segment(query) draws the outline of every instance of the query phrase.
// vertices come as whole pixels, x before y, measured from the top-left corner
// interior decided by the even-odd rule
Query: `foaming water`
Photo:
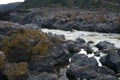
[[[120,34],[108,33],[109,34],[105,33],[100,33],[94,32],[80,31],[75,30],[71,32],[69,31],[58,30],[52,29],[42,29],[43,32],[48,33],[50,32],[54,34],[60,35],[64,35],[67,41],[68,40],[75,40],[77,38],[82,38],[86,40],[84,41],[91,41],[95,42],[95,44],[101,41],[107,41],[112,43],[115,44],[116,47],[120,48]]]
[[[102,66],[101,62],[99,61],[100,59],[100,57],[98,57],[94,56],[94,53],[90,54],[86,54],[88,53],[83,49],[82,48],[80,52],[77,53],[80,54],[84,54],[88,56],[89,57],[93,57],[97,60],[98,64],[98,66]]]

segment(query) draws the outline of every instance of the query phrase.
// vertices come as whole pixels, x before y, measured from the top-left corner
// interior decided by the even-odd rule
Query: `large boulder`
[[[51,51],[50,49],[48,53],[49,55],[49,56],[58,62],[61,63],[66,61],[69,60],[70,54],[70,52],[65,48],[67,47],[65,47],[61,44],[56,46],[55,46],[51,48]]]
[[[87,42],[85,40],[81,38],[77,38],[76,41],[76,43],[80,44],[85,43]]]
[[[55,60],[51,58],[43,57],[44,58],[31,60],[30,65],[30,69],[29,67],[30,71],[34,72],[32,73],[36,73],[39,72],[37,73],[42,72],[46,72],[44,71],[49,72],[54,72],[54,69],[53,69],[56,64],[57,64],[59,63]]]
[[[62,38],[58,36],[54,35],[54,36],[49,34],[48,37],[50,41],[49,45],[50,44],[52,44],[48,46],[49,48],[47,52],[44,54],[46,55],[40,56],[40,58],[37,56],[31,59],[30,64],[31,70],[33,70],[33,71],[37,69],[38,70],[42,72],[45,71],[49,72],[49,71],[53,70],[53,67],[58,64],[62,64],[69,60],[70,56],[70,54],[66,47],[63,45],[67,43],[63,41],[62,42]],[[39,58],[36,58],[37,57]]]
[[[0,21],[0,35],[6,35],[9,31],[18,29],[22,29],[23,27],[24,26],[16,23],[13,23],[5,21]]]
[[[53,67],[57,64],[61,62],[63,62],[69,59],[69,52],[68,50],[63,48],[61,44],[61,39],[55,35],[55,36],[51,37],[48,35],[47,35],[40,30],[23,29],[15,29],[17,30],[12,30],[9,32],[8,32],[6,36],[2,37],[1,44],[3,45],[0,48],[0,50],[4,52],[4,53],[7,58],[8,62],[13,63],[26,62],[30,65],[29,68],[31,70],[36,73],[38,71],[48,71],[53,70]],[[3,67],[4,61],[3,56],[1,59],[1,65],[0,67]],[[58,45],[59,43],[60,47]]]
[[[118,25],[114,23],[115,24],[107,23],[97,23],[97,26],[93,29],[97,32],[101,32],[108,33],[120,33],[119,29],[119,25]],[[114,26],[114,27],[113,28],[113,26]]]
[[[81,47],[81,45],[75,43],[75,41],[73,41],[69,40],[68,42],[67,40],[65,45],[67,49],[68,49],[70,53],[76,53],[80,51]]]
[[[27,75],[28,71],[28,64],[24,62],[20,62],[22,63],[19,63],[15,64],[17,63],[10,64],[6,64],[6,66],[4,68],[4,74],[7,76],[8,80],[26,80],[28,77],[28,73]]]
[[[38,56],[39,56],[45,53],[46,51],[47,53],[48,47],[48,42],[47,35],[42,32],[43,31],[37,30],[22,29],[18,30],[20,29],[16,30],[15,30],[8,32],[8,34],[7,35],[3,37],[1,42],[2,46],[0,48],[1,51],[3,51],[8,59],[8,61],[13,62],[29,61],[30,59],[31,58],[37,55]]]
[[[112,69],[117,73],[120,73],[120,54],[119,50],[115,50],[117,51],[109,51],[107,55],[102,57],[100,60],[103,65],[107,66]]]
[[[74,54],[72,57],[71,62],[73,63],[79,60],[83,59],[88,58],[87,56],[83,54],[79,54],[78,56],[78,54]]]
[[[55,21],[55,18],[53,17],[45,17],[35,16],[32,22],[35,24],[36,24],[40,27],[47,28],[53,28],[51,27]]]
[[[97,62],[95,58],[91,57],[89,59],[86,55],[80,54],[76,54],[72,57],[71,62],[69,66],[71,67],[68,68],[66,73],[68,78],[71,80],[110,80],[108,79],[113,80],[120,80],[116,77],[115,76],[114,70],[113,72],[112,70],[108,68],[103,66],[104,67],[99,67]]]
[[[102,41],[100,42],[95,46],[100,50],[109,50],[107,51],[114,49],[115,49],[115,48],[114,44],[111,43],[106,41]]]
[[[69,77],[74,79],[75,80],[78,78],[82,79],[86,78],[86,79],[90,78],[88,79],[93,78],[97,75],[96,74],[92,74],[96,72],[92,69],[96,69],[98,65],[97,60],[96,62],[95,58],[91,57],[93,58],[89,58],[86,56],[81,54],[77,54],[75,55],[74,55],[72,59],[72,64],[71,62],[70,66],[67,71],[68,79]],[[79,57],[75,59],[74,60],[75,57]],[[79,60],[76,60],[77,59]]]
[[[56,35],[50,34],[48,35],[42,32],[41,30],[29,29],[29,26],[32,27],[32,25],[22,26],[22,28],[18,28],[14,23],[6,22],[5,22],[3,26],[3,29],[1,29],[0,46],[0,50],[4,52],[0,52],[0,70],[4,71],[2,73],[7,76],[8,80],[29,80],[30,75],[36,74],[36,73],[38,74],[45,71],[50,73],[55,72],[55,68],[54,70],[55,65],[62,63],[64,63],[69,60],[70,55],[69,52],[69,50],[63,45],[68,43],[64,41],[64,36],[62,35]],[[48,78],[44,77],[44,75],[40,77],[42,78],[42,77],[48,80],[50,79],[53,80],[51,77],[50,78],[48,73],[46,76],[48,75]],[[15,26],[15,29],[12,29],[13,26]],[[21,26],[19,25],[18,25],[19,27]],[[38,76],[37,80],[39,78]],[[10,24],[7,24],[8,23]]]

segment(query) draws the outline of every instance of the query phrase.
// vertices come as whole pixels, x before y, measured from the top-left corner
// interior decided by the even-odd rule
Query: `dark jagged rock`
[[[67,42],[66,40],[66,45],[65,45],[67,49],[68,49],[70,53],[77,53],[82,49],[86,50],[88,54],[90,54],[94,51],[93,50],[89,44],[84,42],[85,43],[81,42],[68,40]],[[84,40],[82,39],[81,39],[82,41]]]
[[[72,31],[73,29],[83,31],[101,32],[108,33],[120,33],[120,23],[119,25],[120,20],[119,13],[112,12],[111,14],[111,12],[105,13],[103,10],[103,13],[102,13],[98,11],[88,11],[88,12],[83,10],[82,13],[79,9],[75,9],[75,12],[74,12],[70,9],[65,9],[64,11],[60,8],[61,9],[57,8],[53,8],[52,12],[51,9],[45,8],[34,8],[32,9],[28,9],[31,11],[27,12],[11,12],[11,21],[23,24],[31,24],[29,23],[37,24],[39,27],[52,29],[59,29],[63,30]],[[63,11],[63,13],[60,12]],[[113,20],[110,20],[111,19]]]
[[[49,32],[48,34],[47,32],[48,37],[51,38],[60,38],[61,40],[65,40],[65,36],[63,35],[59,35],[53,34]]]
[[[21,25],[9,22],[4,21],[0,21],[0,35],[6,35],[9,31],[18,29],[22,29],[24,27]]]
[[[79,54],[78,56],[78,54],[74,54],[72,57],[71,62],[73,63],[77,61],[78,60],[84,59],[89,57],[87,57],[87,56],[83,54]]]
[[[103,75],[102,77],[98,77],[94,79],[89,79],[92,80],[120,80],[117,78],[112,76],[108,76],[104,75],[106,76]]]
[[[53,69],[54,67],[58,62],[51,58],[40,58],[42,59],[35,60],[31,60],[30,65],[30,70],[34,73],[45,72],[43,71],[49,72],[53,72],[54,70]]]
[[[29,29],[38,30],[40,28],[35,24],[26,24],[25,23],[24,28]]]
[[[27,80],[28,78],[28,73],[27,75],[28,69],[28,64],[24,62],[20,62],[22,63],[18,63],[6,64],[3,70],[4,74],[7,76],[8,80]]]
[[[97,51],[93,53],[96,55],[94,56],[96,56],[100,57],[100,53],[101,52]]]
[[[71,63],[70,66],[67,71],[68,79],[70,77],[75,80],[75,79],[80,78],[81,79],[85,79],[83,78],[88,79],[89,77],[89,79],[93,78],[98,74],[92,74],[96,72],[95,71],[91,69],[96,69],[98,64],[96,60],[93,58],[89,58],[86,56],[85,58],[85,55],[84,55],[77,54],[76,57],[78,55],[78,57],[81,56],[81,58],[75,58],[79,60],[74,60],[73,58],[72,62],[73,60],[75,61]],[[74,59],[74,56],[73,57]]]
[[[86,43],[86,41],[84,39],[78,38],[77,37],[76,42],[77,44]]]
[[[68,51],[69,49],[70,53],[75,53],[80,51],[80,46],[74,43],[76,42],[73,41],[67,41],[66,43],[68,44],[66,44]]]
[[[63,40],[64,36],[60,35],[48,35],[44,33],[40,30],[35,30],[29,29],[25,26],[21,25],[24,27],[20,28],[19,29],[20,25],[19,24],[17,28],[14,23],[6,22],[4,22],[3,28],[2,32],[9,31],[4,35],[3,33],[2,36],[0,39],[0,43],[3,44],[0,46],[0,50],[4,52],[5,53],[0,52],[0,69],[3,70],[4,74],[8,77],[8,80],[27,80],[29,78],[28,73],[33,74],[38,74],[41,72],[45,72],[43,71],[49,72],[51,73],[55,71],[54,69],[55,65],[59,64],[64,63],[69,60],[70,57],[69,50],[67,50],[66,46],[62,45],[68,43]],[[16,29],[12,29],[13,25],[15,28]]]
[[[115,78],[115,73],[110,69],[106,67],[102,66],[104,67],[99,67],[97,62],[96,59],[92,58],[94,57],[89,58],[86,56],[82,54],[75,54],[72,58],[72,63],[70,63],[70,67],[67,69],[67,73],[66,73],[68,78],[70,79],[68,80],[78,80],[76,79],[83,80],[98,80],[96,79],[101,80],[110,80],[108,79],[113,80],[119,80],[116,76]]]
[[[94,44],[94,42],[93,41],[89,41],[86,43],[90,44]]]
[[[106,41],[101,41],[103,42],[99,42],[96,46],[98,49],[103,50],[107,50],[108,51],[112,49],[116,49],[115,48],[114,44],[111,43]]]
[[[118,50],[114,51],[109,51],[107,55],[101,58],[100,60],[103,65],[107,66],[113,70],[117,73],[120,73],[120,55],[119,50],[117,51]]]
[[[58,63],[64,63],[68,61],[71,55],[69,51],[66,47],[66,46],[63,45],[68,43],[64,42],[62,43],[57,45],[51,48],[51,50],[49,50],[47,54]]]
[[[89,54],[93,53],[93,50],[89,43],[86,44],[84,49],[86,50],[87,54]]]
[[[105,23],[100,23],[93,29],[97,32],[103,32],[107,33],[111,32],[118,32],[117,28],[118,29],[119,29],[118,26],[114,25],[114,26],[113,28],[113,25],[112,25]],[[113,31],[113,30],[114,30],[115,31]]]
[[[8,80],[7,76],[0,71],[0,79],[3,80]]]

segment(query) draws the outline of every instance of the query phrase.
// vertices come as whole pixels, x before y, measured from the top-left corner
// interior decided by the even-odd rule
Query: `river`
[[[64,35],[67,41],[68,40],[75,40],[77,38],[83,38],[86,42],[91,41],[95,42],[95,44],[96,44],[101,41],[107,41],[112,43],[115,44],[116,47],[120,48],[120,34],[110,33],[102,33],[94,32],[80,31],[75,30],[71,32],[71,31],[56,30],[54,29],[42,29],[43,32],[48,33],[50,32],[54,34],[60,35]]]

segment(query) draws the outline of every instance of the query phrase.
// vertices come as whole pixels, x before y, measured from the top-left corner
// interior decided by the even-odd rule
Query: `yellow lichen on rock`
[[[48,42],[44,40],[42,42],[41,40],[38,44],[37,43],[33,49],[33,53],[34,51],[39,54],[43,54],[47,52],[48,48]]]
[[[49,46],[48,41],[49,41],[47,35],[41,31],[40,30],[36,30],[22,29],[17,29],[19,30],[15,30],[8,32],[7,36],[5,36],[1,42],[3,45],[4,46],[0,48],[0,50],[2,50],[5,54],[7,58],[8,58],[10,62],[14,62],[27,61],[30,59],[31,55],[31,54],[36,55],[40,54],[39,55],[46,53],[48,49],[48,44]],[[38,54],[35,54],[36,53]]]
[[[16,78],[27,74],[28,68],[28,64],[24,62],[20,62],[22,63],[12,64],[8,64],[5,66],[4,73],[8,78],[8,80],[15,80]]]

